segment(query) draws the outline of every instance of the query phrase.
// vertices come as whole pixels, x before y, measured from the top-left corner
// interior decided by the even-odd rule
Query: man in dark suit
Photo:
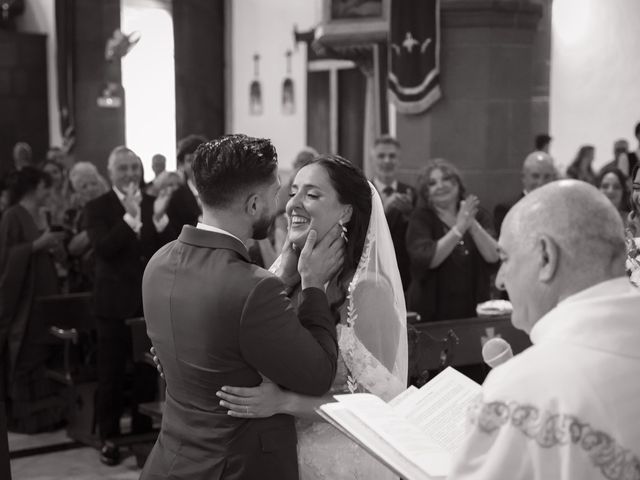
[[[395,138],[389,135],[383,135],[375,140],[371,153],[371,158],[374,169],[374,175],[373,182],[381,197],[394,246],[397,261],[404,289],[408,289],[410,282],[410,263],[406,248],[405,236],[408,224],[408,219],[415,205],[417,197],[415,191],[412,187],[397,180],[398,168],[400,161],[400,144]]]
[[[521,199],[530,192],[558,178],[558,173],[555,167],[553,159],[549,154],[543,151],[534,151],[525,158],[522,169],[522,191],[517,197],[507,202],[498,204],[494,209],[494,220],[496,233],[500,235],[501,226],[504,219],[509,210]]]
[[[315,245],[315,232],[311,233],[299,257],[290,248],[284,250],[279,277],[250,262],[246,246],[248,239],[265,239],[276,213],[276,195],[279,187],[276,153],[270,141],[238,135],[232,135],[201,145],[197,150],[193,164],[194,177],[203,206],[203,221],[195,227],[185,226],[178,239],[162,248],[149,262],[143,280],[143,298],[147,330],[163,368],[167,386],[161,433],[141,475],[142,480],[177,479],[183,480],[246,479],[269,479],[298,480],[295,421],[288,415],[251,419],[233,418],[219,403],[216,393],[223,385],[258,386],[264,376],[287,389],[309,395],[322,395],[329,390],[336,372],[337,346],[335,323],[324,290],[324,285],[341,267],[344,247],[338,225]],[[303,288],[297,317],[286,293],[299,279]]]
[[[189,135],[178,142],[177,164],[178,170],[182,175],[184,183],[177,190],[173,192],[167,208],[167,214],[174,229],[179,233],[184,225],[188,225],[195,226],[202,212],[198,196],[197,190],[194,184],[191,164],[192,164],[194,153],[199,145],[206,142],[206,138],[196,135]]]
[[[98,393],[97,420],[100,437],[103,441],[120,433],[119,423],[123,408],[123,395],[126,360],[131,358],[130,333],[124,320],[142,315],[141,283],[144,269],[149,258],[165,243],[174,237],[165,211],[169,196],[164,192],[155,200],[138,189],[143,169],[140,159],[134,152],[123,146],[114,148],[109,157],[108,166],[113,189],[87,204],[85,214],[86,228],[95,253],[96,266],[94,292],[95,313],[97,318],[98,348],[97,354],[98,370]],[[136,403],[153,399],[155,383],[153,368],[145,371],[144,366],[137,366],[134,375],[132,402],[132,430],[137,433],[150,429],[151,423],[149,419],[137,413]],[[102,446],[101,459],[105,464],[114,465],[120,461],[118,449]]]

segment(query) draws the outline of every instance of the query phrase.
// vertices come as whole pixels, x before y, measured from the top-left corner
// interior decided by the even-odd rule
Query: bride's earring
[[[341,234],[341,238],[346,242],[344,243],[348,243],[347,232],[347,228],[341,219],[339,222],[339,224],[342,230]]]

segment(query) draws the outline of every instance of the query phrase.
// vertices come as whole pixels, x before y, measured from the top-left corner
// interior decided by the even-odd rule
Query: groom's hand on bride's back
[[[319,288],[324,290],[324,286],[342,267],[344,259],[344,255],[345,243],[341,236],[342,230],[340,225],[336,224],[321,240],[317,240],[317,231],[311,230],[308,235],[307,239],[299,257],[298,268],[300,274],[302,289],[313,287]]]

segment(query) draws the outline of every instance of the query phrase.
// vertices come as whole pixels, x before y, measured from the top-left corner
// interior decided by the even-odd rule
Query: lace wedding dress
[[[398,478],[385,466],[328,423],[297,419],[296,426],[298,441],[298,457],[300,480],[345,480],[349,479],[376,480],[389,480]],[[345,394],[366,391],[360,386],[356,386],[340,353],[338,360],[337,373],[330,392],[332,394]],[[338,328],[338,334],[341,345],[350,334],[348,326],[340,324]]]

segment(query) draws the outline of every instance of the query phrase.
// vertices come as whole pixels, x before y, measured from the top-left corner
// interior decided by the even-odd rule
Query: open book
[[[420,389],[411,387],[388,403],[371,394],[335,395],[337,402],[322,405],[317,412],[325,419],[404,479],[409,480],[427,480],[444,478],[449,474],[453,455],[465,436],[466,413],[470,405],[479,397],[481,390],[480,385],[449,366]]]

